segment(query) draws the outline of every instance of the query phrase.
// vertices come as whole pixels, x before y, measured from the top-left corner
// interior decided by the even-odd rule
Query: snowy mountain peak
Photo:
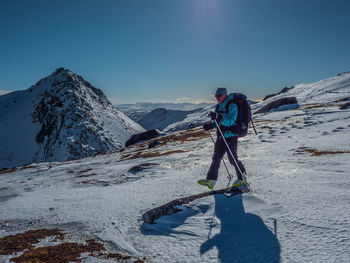
[[[51,161],[61,161],[86,157],[98,153],[122,148],[131,135],[145,130],[113,107],[101,90],[94,87],[80,76],[67,69],[59,68],[55,72],[41,80],[27,90],[11,93],[0,98],[0,113],[2,117],[0,121],[0,140],[6,142],[0,146],[0,168],[34,162]],[[11,135],[11,140],[6,139]]]
[[[67,90],[69,92],[76,91],[85,94],[87,91],[93,94],[96,99],[99,99],[101,103],[111,104],[109,102],[101,90],[94,87],[80,76],[67,69],[60,67],[50,75],[42,79],[29,89],[29,92],[37,91],[38,92],[54,92],[56,93],[63,89]]]

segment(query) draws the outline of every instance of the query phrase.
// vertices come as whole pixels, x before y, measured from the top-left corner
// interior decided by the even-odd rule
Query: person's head
[[[215,95],[216,98],[218,103],[220,103],[224,101],[226,99],[227,95],[227,91],[225,87],[219,87],[216,92]]]

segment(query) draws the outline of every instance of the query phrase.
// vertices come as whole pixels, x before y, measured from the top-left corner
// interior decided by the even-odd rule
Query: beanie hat
[[[218,88],[217,89],[217,90],[215,94],[215,96],[218,95],[227,95],[227,91],[225,87],[220,87]]]

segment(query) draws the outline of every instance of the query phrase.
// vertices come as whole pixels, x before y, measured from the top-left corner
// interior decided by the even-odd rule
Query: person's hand
[[[203,125],[204,130],[208,131],[212,129],[213,128],[212,123],[207,123]]]
[[[208,116],[210,116],[211,120],[217,120],[217,122],[220,122],[222,120],[222,116],[221,115],[216,113],[217,112],[210,112]]]
[[[211,112],[207,115],[212,119],[210,120],[216,120],[218,118],[218,114],[215,112]]]

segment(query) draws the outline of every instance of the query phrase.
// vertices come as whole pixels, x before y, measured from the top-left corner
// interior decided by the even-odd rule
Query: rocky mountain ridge
[[[9,167],[33,162],[60,161],[82,158],[98,153],[122,148],[126,140],[133,134],[145,130],[113,107],[101,90],[94,87],[80,76],[67,69],[59,68],[49,76],[41,80],[27,90],[14,92],[0,97],[0,112],[3,117],[0,121],[1,130],[0,135],[1,141],[9,140],[0,146],[0,168]],[[24,141],[24,145],[19,145],[16,141]],[[24,150],[27,156],[17,153]],[[10,134],[15,131],[15,134]]]

